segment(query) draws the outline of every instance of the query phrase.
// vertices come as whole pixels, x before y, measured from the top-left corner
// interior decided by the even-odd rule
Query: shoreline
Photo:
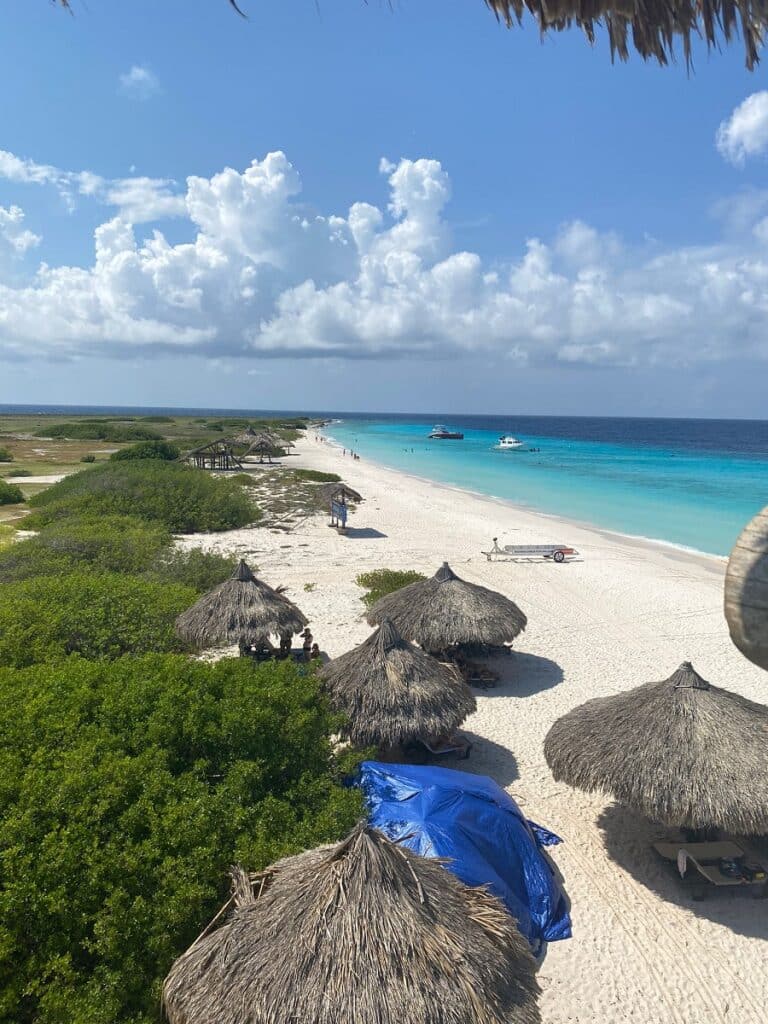
[[[509,499],[438,480],[391,466],[366,456],[364,460],[366,464],[403,477],[500,505],[511,511],[542,518],[563,526],[566,530],[572,528],[590,532],[609,540],[658,551],[684,560],[689,559],[715,572],[721,569],[724,574],[728,558],[663,539],[647,537],[610,529],[591,522],[568,518],[559,513],[549,512],[536,507],[513,502]],[[331,435],[324,434],[319,428],[317,434],[325,439],[325,443],[335,450],[343,450],[344,446]]]
[[[458,575],[511,597],[528,617],[528,627],[516,641],[513,654],[491,662],[501,679],[491,690],[475,690],[477,710],[461,728],[474,745],[469,761],[445,762],[445,767],[489,776],[511,793],[525,815],[557,833],[564,841],[550,852],[571,901],[573,939],[551,944],[539,973],[543,1024],[764,1024],[761,989],[768,938],[768,920],[755,900],[717,893],[704,903],[692,903],[674,875],[653,853],[652,842],[671,837],[669,830],[627,813],[600,795],[572,790],[554,781],[543,755],[543,740],[554,721],[583,702],[669,676],[683,660],[691,660],[705,679],[759,703],[768,701],[768,677],[744,659],[731,643],[722,610],[724,563],[713,556],[695,556],[651,542],[642,543],[569,523],[567,540],[581,552],[581,559],[565,562],[488,562],[483,554],[495,534],[503,541],[547,542],[555,532],[552,517],[360,459],[354,461],[329,442],[314,441],[311,430],[281,466],[335,472],[364,497],[350,513],[347,535],[339,535],[323,514],[297,518],[287,530],[258,527],[182,538],[178,543],[243,556],[269,585],[280,585],[307,617],[321,649],[334,659],[369,637],[357,576],[376,568],[413,569],[430,576],[446,559]]]

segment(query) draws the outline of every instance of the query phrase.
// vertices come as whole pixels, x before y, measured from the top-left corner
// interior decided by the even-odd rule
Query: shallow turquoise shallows
[[[387,466],[626,534],[658,540],[717,555],[727,555],[744,524],[768,502],[768,422],[524,417],[443,417],[439,422],[464,433],[464,440],[429,440],[431,419],[389,416],[369,419],[344,417],[326,430],[340,444]],[[501,434],[512,434],[525,442],[525,450],[500,451],[493,449]]]

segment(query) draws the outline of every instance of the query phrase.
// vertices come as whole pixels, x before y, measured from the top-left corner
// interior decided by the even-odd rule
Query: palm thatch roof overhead
[[[724,602],[725,614],[733,642],[746,657],[762,668],[768,670],[768,505],[754,517],[741,533],[730,555],[726,573]]]
[[[627,0],[485,0],[486,4],[510,27],[514,22],[520,23],[526,10],[536,19],[542,32],[567,30],[575,25],[583,31],[590,43],[594,42],[597,28],[602,24],[608,36],[612,58],[627,59],[631,45],[643,59],[655,58],[663,66],[673,59],[676,39],[681,42],[686,63],[690,63],[692,35],[703,38],[711,49],[741,34],[744,43],[747,67],[751,70],[759,60],[758,54],[768,22],[768,6],[761,0]]]
[[[768,828],[768,708],[706,682],[686,662],[664,682],[654,682],[608,697],[591,700],[556,721],[545,739],[544,752],[555,779],[588,791],[599,791],[612,795],[617,801],[667,825],[694,829],[717,828],[740,834],[765,834]]]
[[[702,37],[710,48],[718,48],[740,34],[743,38],[747,66],[751,71],[759,61],[759,53],[768,23],[768,8],[762,0],[625,0],[485,0],[486,5],[509,26],[521,22],[526,11],[531,12],[543,35],[550,31],[564,31],[575,25],[582,30],[591,44],[595,42],[597,28],[603,24],[608,36],[612,58],[628,59],[630,44],[643,59],[655,58],[663,66],[673,59],[676,38],[681,41],[686,62],[690,63],[692,35]],[[228,0],[230,6],[245,18],[245,13],[235,0]],[[58,0],[62,7],[71,9],[72,0]]]
[[[373,605],[366,618],[370,624],[380,624],[387,618],[394,624],[402,636],[421,645],[425,650],[438,651],[455,644],[474,643],[497,645],[512,641],[527,625],[527,618],[514,602],[499,593],[461,579],[454,573],[446,562],[432,578],[410,584],[382,598]]]
[[[173,966],[163,986],[164,1007],[171,1024],[337,1024],[540,1024],[534,963],[525,940],[500,902],[483,890],[467,888],[436,860],[421,858],[369,828],[359,827],[343,842],[280,861],[265,875],[250,880],[241,871],[235,874],[234,912],[223,926],[199,939]]]
[[[176,619],[176,631],[182,639],[199,649],[226,643],[252,642],[285,632],[297,633],[305,627],[308,621],[298,608],[284,595],[257,578],[242,559],[232,577],[201,598]]]
[[[390,747],[421,739],[453,734],[469,714],[476,710],[476,701],[470,689],[454,669],[442,664],[423,651],[402,639],[391,622],[386,621],[362,644],[326,665],[320,674],[333,707],[347,716],[349,724],[344,733],[357,746]]]

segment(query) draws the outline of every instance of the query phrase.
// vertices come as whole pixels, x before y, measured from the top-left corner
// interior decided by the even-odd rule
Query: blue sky
[[[5,97],[0,127],[0,402],[58,402],[474,412],[764,416],[768,328],[768,201],[766,174],[768,116],[765,71],[746,72],[738,42],[719,55],[695,50],[695,71],[632,61],[612,66],[604,38],[592,49],[576,30],[541,42],[533,22],[507,32],[478,1],[245,0],[246,22],[221,2],[76,0],[72,17],[41,0],[28,0],[6,11],[0,49],[0,83]]]

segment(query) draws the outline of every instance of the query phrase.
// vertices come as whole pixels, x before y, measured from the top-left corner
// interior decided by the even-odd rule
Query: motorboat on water
[[[450,430],[450,429],[443,425],[435,425],[428,436],[431,439],[464,439],[464,434],[460,432]]]
[[[498,450],[518,450],[524,447],[524,442],[517,438],[511,435],[504,435],[499,438],[497,443],[494,447]]]

